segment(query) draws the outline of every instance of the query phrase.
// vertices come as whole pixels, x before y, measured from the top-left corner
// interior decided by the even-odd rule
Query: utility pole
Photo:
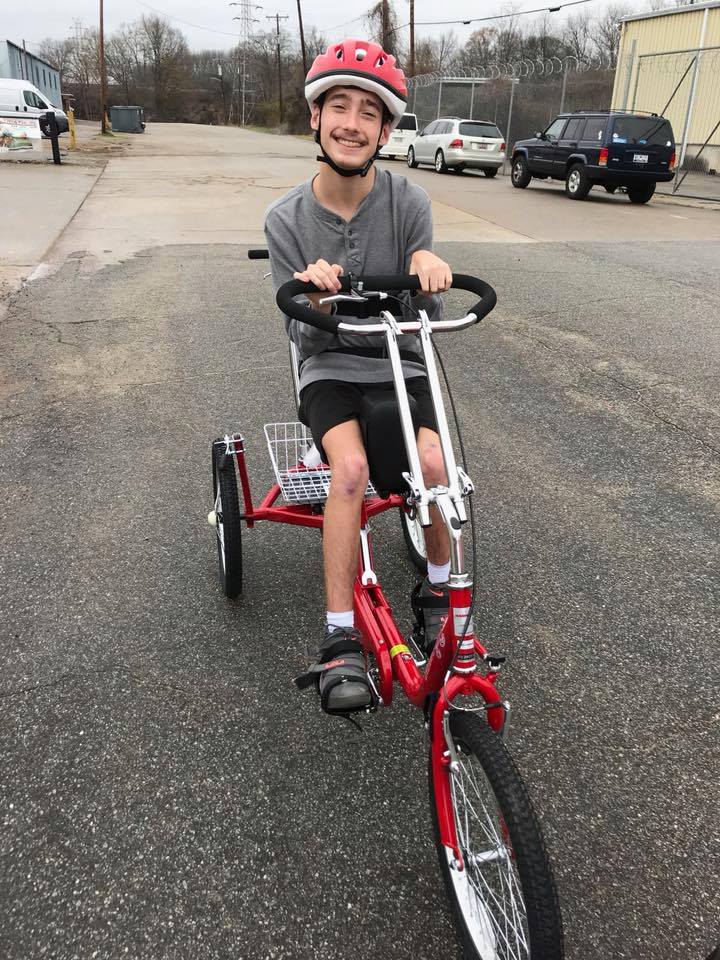
[[[410,76],[415,76],[415,0],[409,0],[409,26],[410,30],[409,34],[410,52],[409,50],[410,70]]]
[[[276,24],[276,50],[277,58],[278,80],[279,102],[279,116],[281,125],[284,121],[284,116],[282,90],[282,79],[281,58],[279,21],[289,19],[288,15],[281,15],[277,13],[273,15],[266,15],[266,19],[275,20]]]
[[[297,0],[297,4],[299,28],[300,39],[304,74],[307,76],[308,70],[306,49],[305,42],[303,23],[301,7],[301,0]]]
[[[104,0],[99,0],[99,58],[100,80],[100,99],[101,121],[101,134],[107,133],[106,114],[107,86],[107,80],[105,60],[104,41]]]

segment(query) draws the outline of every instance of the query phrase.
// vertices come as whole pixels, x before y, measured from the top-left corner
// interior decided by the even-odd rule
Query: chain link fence
[[[574,57],[491,65],[444,76],[432,73],[411,79],[407,109],[417,114],[420,127],[441,116],[488,120],[498,125],[510,149],[516,140],[532,136],[545,128],[561,111],[624,109],[658,113],[667,117],[673,126],[677,147],[677,173],[673,182],[657,186],[660,191],[720,200],[720,177],[715,175],[720,165],[720,48],[629,57],[626,62],[582,61]]]

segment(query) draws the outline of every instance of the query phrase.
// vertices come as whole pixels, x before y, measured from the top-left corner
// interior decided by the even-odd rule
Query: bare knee
[[[352,451],[333,459],[331,463],[332,476],[331,483],[331,493],[352,499],[361,499],[364,495],[367,486],[369,474],[367,460],[363,451]]]
[[[427,487],[447,484],[447,478],[441,449],[438,442],[424,446],[420,452],[420,459],[424,482]]]

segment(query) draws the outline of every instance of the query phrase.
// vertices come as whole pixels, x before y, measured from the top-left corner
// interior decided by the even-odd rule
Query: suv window
[[[673,146],[673,135],[669,124],[664,118],[656,117],[644,117],[629,116],[614,118],[612,138],[613,143],[625,143],[638,145]]]
[[[587,119],[581,139],[586,141],[601,142],[606,124],[606,117],[592,117]]]
[[[440,123],[438,129],[435,133],[442,134],[447,134],[452,132],[453,126],[453,121],[445,121]]]
[[[502,139],[502,134],[496,125],[490,123],[471,121],[468,121],[459,123],[459,134],[466,136],[484,137],[491,139]]]
[[[396,128],[398,130],[409,130],[413,131],[417,130],[417,117],[413,114],[405,114],[400,120]]]
[[[569,120],[562,135],[562,140],[577,141],[585,123],[585,117],[581,118],[574,118]]]
[[[545,131],[545,137],[548,138],[558,139],[566,122],[566,117],[562,117],[555,120]]]
[[[421,134],[425,136],[431,135],[435,132],[438,126],[438,121],[433,121],[425,127]]]

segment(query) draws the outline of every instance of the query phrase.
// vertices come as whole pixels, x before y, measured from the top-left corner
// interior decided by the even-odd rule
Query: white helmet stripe
[[[335,86],[351,86],[360,88],[376,94],[386,106],[392,117],[392,127],[395,127],[405,112],[406,106],[406,101],[382,84],[370,77],[358,73],[338,71],[318,77],[305,85],[305,95],[310,107],[317,100],[320,95]]]

